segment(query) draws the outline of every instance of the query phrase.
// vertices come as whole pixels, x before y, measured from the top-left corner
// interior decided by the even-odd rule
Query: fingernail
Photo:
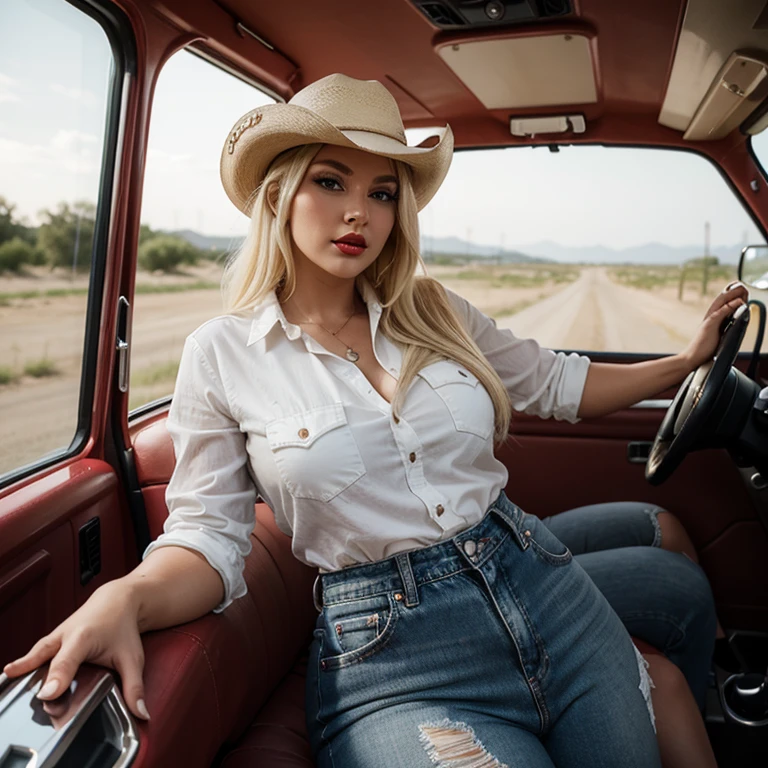
[[[150,720],[150,716],[146,707],[145,703],[143,699],[139,699],[137,702],[137,709],[143,718],[148,721]]]
[[[37,694],[37,698],[45,698],[53,695],[56,691],[59,683],[55,680],[51,680],[46,683]]]

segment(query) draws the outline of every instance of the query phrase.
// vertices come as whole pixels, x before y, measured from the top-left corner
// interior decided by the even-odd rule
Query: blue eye
[[[396,194],[393,194],[384,190],[381,190],[376,192],[372,193],[372,197],[382,202],[396,202],[398,198]],[[384,197],[376,197],[380,195]]]
[[[324,189],[331,191],[335,191],[338,189],[342,189],[341,185],[338,180],[332,177],[318,177],[313,181]]]

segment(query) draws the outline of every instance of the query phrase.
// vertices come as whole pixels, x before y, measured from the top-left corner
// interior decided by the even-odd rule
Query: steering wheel
[[[693,449],[714,406],[736,358],[750,318],[749,306],[743,304],[725,321],[720,340],[713,359],[702,364],[685,379],[667,411],[655,437],[646,466],[645,477],[650,484],[658,485],[668,478],[689,451]]]

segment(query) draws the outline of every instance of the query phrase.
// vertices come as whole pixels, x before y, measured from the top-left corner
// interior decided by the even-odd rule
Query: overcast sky
[[[705,220],[710,222],[713,245],[764,241],[728,186],[708,162],[690,153],[574,146],[553,154],[543,147],[457,153],[446,183],[421,215],[422,233],[436,237],[453,235],[480,243],[513,247],[548,239],[573,247],[598,244],[619,248],[656,241],[672,245],[701,244]],[[96,198],[111,55],[101,28],[61,0],[16,0],[0,3],[0,191],[30,223],[37,223],[37,212],[63,201]],[[160,75],[153,108],[142,215],[143,221],[158,229],[192,229],[206,234],[236,237],[244,232],[247,220],[226,198],[218,177],[219,154],[228,131],[240,115],[271,100],[262,93],[194,56],[182,51],[171,58]],[[768,139],[760,136],[758,152],[768,149]]]

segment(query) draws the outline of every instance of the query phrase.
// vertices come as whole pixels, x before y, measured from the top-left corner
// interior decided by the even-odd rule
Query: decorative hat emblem
[[[235,145],[244,132],[246,130],[260,123],[263,115],[259,112],[251,114],[238,125],[231,133],[227,146],[227,152],[231,155],[234,151]]]

